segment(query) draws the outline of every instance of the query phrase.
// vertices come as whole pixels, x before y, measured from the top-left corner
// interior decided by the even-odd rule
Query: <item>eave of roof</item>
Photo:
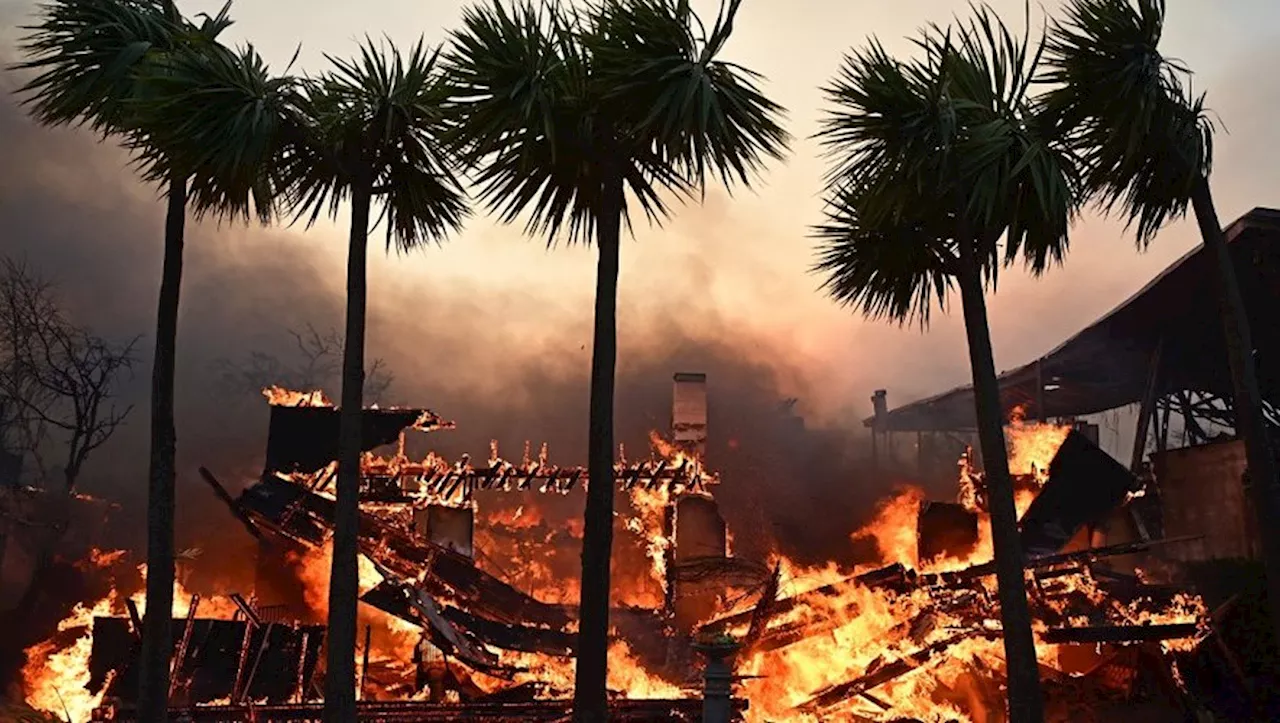
[[[1140,401],[1147,386],[1153,352],[1163,339],[1160,390],[1193,389],[1229,394],[1225,349],[1212,285],[1216,279],[1216,267],[1203,247],[1196,247],[1159,274],[1136,293],[1048,353],[999,377],[1002,404],[1006,412],[1021,405],[1030,416],[1060,417],[1085,415]],[[1280,210],[1256,208],[1226,228],[1260,360],[1280,358],[1280,315],[1270,311],[1280,307]],[[880,428],[895,431],[967,430],[975,426],[971,384],[888,411]],[[1280,391],[1280,369],[1274,364],[1258,371],[1265,396],[1274,399]],[[864,426],[875,427],[875,416],[864,420]],[[1051,385],[1055,388],[1038,394],[1037,389]]]

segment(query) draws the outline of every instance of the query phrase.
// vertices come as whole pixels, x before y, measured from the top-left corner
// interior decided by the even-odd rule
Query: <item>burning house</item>
[[[453,427],[426,409],[370,409],[364,411],[360,531],[363,642],[360,655],[362,711],[374,720],[555,719],[566,713],[572,678],[576,589],[546,562],[560,548],[580,546],[580,527],[559,540],[542,519],[557,504],[580,508],[586,469],[553,465],[545,447],[535,456],[527,444],[519,463],[500,459],[495,443],[488,460],[447,462],[433,453],[415,461],[406,456],[407,438]],[[205,598],[177,589],[173,706],[196,720],[234,720],[251,707],[258,715],[293,720],[317,710],[332,521],[339,411],[320,393],[297,393],[277,388],[265,390],[271,409],[263,471],[258,481],[235,495],[207,468],[200,475],[226,508],[228,522],[257,541],[256,581],[251,591]],[[701,711],[699,661],[690,644],[694,626],[715,608],[717,592],[761,584],[769,569],[733,558],[712,491],[717,481],[699,462],[706,431],[705,375],[676,375],[673,409],[674,443],[654,437],[655,454],[640,462],[619,461],[614,475],[627,500],[624,522],[635,543],[615,564],[622,593],[614,611],[615,715],[620,720],[695,719]],[[65,658],[85,692],[75,713],[115,720],[130,719],[143,599],[112,594],[96,605],[82,606],[60,627],[89,633],[70,648],[51,641],[44,660],[25,669],[32,705],[57,713],[58,681],[45,681],[49,660]],[[553,548],[521,560],[503,537],[540,536]]]
[[[1209,608],[1216,673],[1200,670],[1201,698],[1216,698],[1216,711],[1232,720],[1276,719],[1278,703],[1266,691],[1275,688],[1275,642],[1269,638],[1234,647],[1268,626],[1248,621],[1243,600],[1261,584],[1256,516],[1248,494],[1243,442],[1235,436],[1230,373],[1219,311],[1213,300],[1216,268],[1207,251],[1198,247],[1168,268],[1128,300],[1043,357],[999,376],[1000,394],[1007,416],[1011,466],[1022,482],[1019,501],[1023,545],[1034,566],[1060,548],[1096,557],[1100,550],[1122,551],[1100,573],[1109,579],[1138,570],[1150,576],[1157,569],[1184,588],[1200,591]],[[1280,370],[1273,362],[1280,354],[1280,324],[1274,311],[1280,304],[1280,210],[1254,209],[1226,229],[1253,335],[1266,416],[1274,431],[1280,423]],[[962,446],[970,442],[975,428],[972,387],[964,387],[891,410],[883,389],[873,395],[873,416],[867,420],[878,456],[892,456],[895,446],[915,452],[914,466],[923,477],[934,465],[931,455],[941,445]],[[1085,454],[1084,436],[1098,443],[1098,425],[1080,421],[1085,416],[1127,407],[1134,409],[1132,445],[1116,463],[1099,453]],[[942,521],[950,513],[927,506],[921,516],[921,552],[952,543],[962,523]],[[1033,464],[1047,442],[1060,446],[1044,485],[1032,503],[1026,481],[1044,473]],[[1184,671],[1184,683],[1195,676]]]
[[[804,568],[779,555],[760,561],[738,559],[714,496],[719,481],[698,457],[707,438],[705,377],[678,374],[673,389],[672,442],[655,438],[653,455],[640,462],[620,456],[614,474],[624,494],[618,513],[626,533],[617,544],[610,679],[615,720],[698,720],[706,703],[723,705],[724,715],[752,720],[1000,720],[1002,663],[981,473],[970,469],[957,480],[955,501],[928,502],[914,489],[893,496],[861,534],[875,538],[882,564],[860,569],[834,562],[822,569]],[[488,460],[409,459],[407,436],[434,434],[452,425],[425,409],[370,409],[365,411],[360,523],[362,644],[358,653],[362,720],[559,720],[571,698],[576,587],[570,584],[581,532],[545,523],[557,502],[580,511],[584,469],[552,465],[546,449],[511,463],[492,450]],[[267,390],[272,410],[263,474],[235,495],[208,469],[201,473],[235,527],[258,542],[257,580],[248,595],[196,596],[179,587],[175,606],[173,707],[191,721],[308,720],[318,716],[336,450],[337,410],[320,394]],[[1102,644],[1125,652],[1140,647],[1166,676],[1176,675],[1172,657],[1194,650],[1208,633],[1200,600],[1177,588],[1106,572],[1106,561],[1155,543],[1079,550],[1068,541],[1126,500],[1138,481],[1082,434],[1046,424],[1026,450],[1037,473],[1024,479],[1024,539],[1041,554],[1030,566],[1042,662],[1057,690],[1065,690],[1082,673],[1119,676],[1119,689],[1139,685],[1116,656],[1083,653]],[[81,605],[24,669],[30,704],[46,710],[75,709],[73,716],[130,721],[142,600],[112,593],[94,605]],[[1085,477],[1107,480],[1088,501],[1062,492]],[[1115,693],[1099,682],[1097,697]],[[525,557],[520,538],[536,549]]]
[[[885,457],[903,435],[937,438],[930,449],[945,462],[950,493],[932,496],[907,486],[884,498],[866,524],[864,510],[831,510],[850,519],[849,535],[874,542],[875,561],[802,565],[777,552],[752,560],[734,554],[734,540],[758,531],[727,526],[716,496],[724,481],[707,468],[708,398],[705,375],[677,374],[673,381],[670,435],[653,435],[651,453],[633,460],[619,448],[609,684],[615,720],[696,720],[707,710],[750,722],[897,721],[992,723],[1003,720],[1003,660],[983,473],[963,444],[973,422],[968,389],[893,410],[880,393],[870,425]],[[1240,455],[1234,442],[1207,440],[1208,404],[1185,389],[1224,390],[1225,372],[1206,361],[1188,371],[1178,355],[1205,342],[1178,336],[1215,327],[1212,314],[1181,309],[1167,326],[1143,316],[1194,296],[1207,271],[1194,253],[1112,314],[1049,356],[1002,378],[1031,609],[1051,721],[1066,721],[1174,719],[1208,705],[1231,720],[1266,720],[1232,622],[1239,609],[1205,596],[1184,565],[1255,553],[1243,494],[1206,494],[1205,483],[1240,487]],[[502,458],[495,442],[485,459],[410,453],[453,425],[427,409],[365,409],[359,523],[361,640],[357,654],[361,720],[563,720],[572,693],[584,468],[552,464],[549,450],[526,444],[518,461]],[[338,410],[321,394],[269,389],[271,412],[262,474],[240,490],[224,484],[213,466],[200,472],[235,533],[257,544],[254,583],[240,594],[197,595],[176,589],[172,706],[188,721],[316,720],[319,712],[336,470]],[[146,600],[114,590],[77,607],[52,638],[29,651],[23,678],[31,707],[75,718],[131,720],[139,621]],[[1136,400],[1142,404],[1134,464],[1121,463],[1100,448],[1097,431],[1075,417]],[[1233,249],[1263,259],[1274,216],[1257,211],[1232,227]],[[1181,410],[1188,446],[1170,448],[1170,415]],[[101,567],[138,575],[123,553],[99,554]],[[1089,345],[1129,338],[1114,354]],[[1140,463],[1152,437],[1156,447],[1152,466]]]

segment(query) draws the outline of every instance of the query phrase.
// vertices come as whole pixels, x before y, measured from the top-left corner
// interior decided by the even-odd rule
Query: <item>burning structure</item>
[[[653,434],[651,454],[636,462],[620,448],[614,473],[619,486],[609,686],[617,720],[695,720],[707,701],[746,721],[899,721],[995,723],[1002,720],[1004,672],[983,474],[964,443],[972,424],[972,394],[965,388],[895,410],[877,393],[871,426],[882,457],[894,454],[894,436],[915,435],[918,451],[931,450],[955,491],[934,499],[909,486],[882,500],[872,520],[851,533],[879,551],[873,564],[801,565],[778,553],[751,560],[734,555],[733,537],[717,507],[718,476],[708,469],[706,376],[675,376],[669,440]],[[1039,361],[1001,377],[1009,443],[1039,658],[1052,721],[1138,720],[1142,704],[1160,710],[1146,720],[1169,721],[1208,705],[1227,720],[1275,719],[1259,698],[1260,679],[1245,658],[1239,597],[1222,596],[1195,570],[1255,554],[1237,442],[1211,439],[1211,427],[1227,425],[1225,354],[1203,351],[1216,336],[1216,318],[1207,310],[1174,302],[1203,295],[1209,265],[1193,253],[1107,317]],[[358,653],[362,720],[556,720],[564,717],[571,694],[584,468],[554,465],[547,450],[525,446],[519,461],[503,460],[495,443],[486,459],[409,456],[415,442],[452,426],[425,409],[366,409],[360,521],[362,644]],[[270,389],[271,416],[263,474],[237,493],[204,469],[203,478],[227,509],[227,521],[257,542],[256,579],[248,595],[197,596],[177,590],[173,704],[189,721],[312,720],[319,716],[338,413],[322,394]],[[138,611],[146,602],[117,591],[78,607],[54,637],[30,650],[23,674],[28,704],[51,713],[129,721]],[[1257,266],[1241,276],[1253,308],[1280,301],[1270,268],[1280,268],[1268,239],[1280,232],[1280,212],[1254,211],[1229,229],[1233,250]],[[1118,462],[1099,448],[1098,429],[1075,418],[1130,402],[1140,404],[1133,460]],[[1254,319],[1261,359],[1280,353],[1274,318]],[[95,564],[138,576],[120,554],[98,553]],[[1171,413],[1182,416],[1183,449],[1170,448]],[[866,519],[861,510],[832,510],[851,519]]]
[[[766,560],[738,560],[714,495],[720,480],[705,469],[706,377],[681,374],[674,381],[671,443],[654,436],[653,454],[641,461],[617,460],[621,534],[615,556],[614,645],[609,679],[616,720],[695,720],[708,700],[749,721],[998,721],[1002,715],[1002,659],[982,474],[962,463],[954,499],[929,501],[916,489],[904,489],[883,503],[875,519],[857,534],[874,538],[881,562],[861,569],[838,563],[807,569],[778,554]],[[572,681],[579,529],[574,527],[585,470],[551,464],[547,450],[507,462],[493,449],[485,462],[408,457],[409,436],[449,429],[449,422],[424,409],[366,409],[360,529],[363,642],[358,653],[362,720],[559,720],[567,713]],[[304,720],[318,718],[336,451],[337,411],[323,396],[270,389],[271,417],[263,475],[236,495],[206,469],[201,473],[238,528],[258,541],[257,580],[251,595],[200,596],[177,590],[173,700],[175,712],[192,721]],[[1156,546],[1156,541],[1093,549],[1080,542],[1087,529],[1125,506],[1141,483],[1080,432],[1047,423],[1024,428],[1028,471],[1020,477],[1024,543],[1035,552],[1028,572],[1041,660],[1062,720],[1089,720],[1069,705],[1139,694],[1150,671],[1171,695],[1186,695],[1180,671],[1211,635],[1210,621],[1197,597],[1109,565],[1120,556]],[[113,592],[97,604],[79,606],[57,636],[31,652],[25,674],[29,704],[77,719],[130,720],[141,600]]]
[[[1212,611],[1218,660],[1217,709],[1231,720],[1274,720],[1280,712],[1275,696],[1277,643],[1248,608],[1261,582],[1256,516],[1248,496],[1243,444],[1235,435],[1230,376],[1219,311],[1213,303],[1216,263],[1199,247],[1177,261],[1125,302],[1044,356],[1000,376],[1001,401],[1013,423],[1009,433],[1013,471],[1034,472],[1025,462],[1048,437],[1037,430],[1075,428],[1097,440],[1098,426],[1078,421],[1081,417],[1127,407],[1134,408],[1132,446],[1121,454],[1133,476],[1142,478],[1142,494],[1117,512],[1092,521],[1072,546],[1136,550],[1162,539],[1157,548],[1124,557],[1115,567],[1167,570],[1185,588],[1196,588]],[[1280,427],[1280,318],[1275,315],[1280,293],[1280,210],[1255,208],[1225,230],[1252,330],[1265,413],[1274,435]],[[972,387],[964,387],[891,410],[882,389],[873,396],[874,415],[866,421],[881,457],[893,457],[895,443],[909,450],[914,438],[915,468],[922,477],[947,459],[946,449],[964,445],[974,430]],[[1021,520],[1024,544],[1034,554],[1047,540],[1027,533],[1045,518],[1035,507],[1065,509],[1066,497],[1053,501],[1048,486]],[[1071,495],[1101,501],[1120,492],[1097,474],[1093,484],[1073,487]]]

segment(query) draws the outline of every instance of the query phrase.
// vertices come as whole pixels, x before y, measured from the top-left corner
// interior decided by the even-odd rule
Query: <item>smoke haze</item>
[[[968,381],[960,315],[937,318],[929,333],[860,321],[816,294],[806,227],[817,220],[821,163],[808,136],[815,128],[818,93],[842,51],[874,29],[891,41],[946,9],[866,10],[877,25],[834,39],[823,10],[794,17],[807,31],[768,21],[769,3],[755,3],[735,47],[749,66],[765,71],[793,113],[794,159],[770,172],[755,195],[711,192],[703,205],[679,208],[663,229],[638,229],[636,243],[624,243],[619,312],[618,437],[636,457],[650,430],[668,427],[672,372],[701,371],[709,375],[713,463],[727,473],[720,495],[732,529],[769,531],[789,553],[810,561],[850,552],[848,535],[893,480],[872,479],[858,459],[857,435],[871,389],[888,387],[892,406]],[[403,405],[425,405],[458,423],[458,430],[433,434],[428,445],[446,455],[485,454],[492,438],[508,457],[518,458],[524,440],[549,443],[553,462],[584,463],[594,257],[589,248],[546,249],[478,213],[465,232],[445,245],[400,256],[372,253],[368,357],[382,357],[396,378],[388,399]],[[310,230],[189,224],[179,339],[180,546],[205,545],[231,527],[193,471],[204,464],[236,489],[260,471],[267,407],[249,388],[234,394],[214,383],[213,364],[259,351],[286,358],[291,351],[286,329],[342,327],[345,217]],[[160,269],[163,208],[154,190],[134,183],[124,154],[80,131],[38,129],[27,120],[10,92],[16,77],[6,73],[0,107],[0,246],[56,280],[74,316],[106,336],[148,335],[140,347],[149,353]],[[1175,225],[1148,254],[1136,255],[1116,224],[1089,218],[1080,225],[1067,266],[1037,282],[1009,272],[989,307],[998,361],[1009,368],[1045,351],[1119,302],[1192,245],[1193,229]],[[1204,39],[1191,41],[1192,9],[1177,7],[1171,37],[1194,68],[1215,47],[1207,84],[1233,135],[1221,135],[1215,181],[1224,220],[1277,201],[1260,194],[1280,186],[1280,139],[1271,118],[1280,107],[1279,81],[1247,72],[1280,59],[1265,37],[1221,43],[1209,25]],[[119,499],[126,509],[142,510],[146,467],[148,358],[124,392],[138,406],[126,428],[90,461],[85,490]],[[283,34],[263,6],[240,2],[236,32],[253,37],[272,60],[305,39],[304,71],[319,68],[318,52],[350,49],[331,37],[331,25],[352,33],[374,19],[353,5],[324,3],[325,28],[300,25]],[[26,18],[32,6],[23,0],[0,10],[0,58],[11,57],[13,18]],[[800,433],[778,405],[793,396],[811,431]],[[823,48],[804,67],[784,47]],[[373,33],[402,25],[381,18]],[[188,12],[206,9],[199,3],[183,3]]]

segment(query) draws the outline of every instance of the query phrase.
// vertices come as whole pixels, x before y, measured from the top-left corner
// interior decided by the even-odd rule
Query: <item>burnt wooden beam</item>
[[[1142,552],[1158,546],[1202,539],[1203,535],[1194,535],[1181,537],[1139,541],[1046,556],[1028,559],[1024,565],[1025,569],[1037,570],[1063,564],[1086,563],[1106,558]],[[995,562],[991,561],[954,572],[921,575],[920,580],[927,586],[939,586],[946,587],[960,585],[979,578],[995,574]]]
[[[809,601],[837,595],[851,585],[859,585],[875,589],[887,589],[904,591],[914,586],[916,574],[899,562],[864,573],[794,596],[777,600],[773,611],[773,615],[781,615],[800,605]],[[712,621],[701,627],[708,629],[723,629],[734,625],[749,623],[755,610],[748,610],[743,612]]]
[[[370,662],[371,644],[371,625],[366,625],[362,658],[362,662],[357,691],[357,700],[365,700],[365,690]]]
[[[828,687],[799,706],[799,710],[810,712],[832,707],[905,675],[928,664],[934,656],[969,637],[974,634],[966,631],[952,636],[881,666],[871,673],[847,682]]]
[[[306,684],[306,665],[309,649],[310,635],[310,631],[304,631],[302,635],[301,643],[299,647],[299,653],[298,662],[295,679],[295,695],[297,703],[305,701]]]
[[[1190,638],[1195,636],[1199,629],[1197,623],[1176,623],[1126,626],[1098,626],[1050,628],[1041,635],[1044,642],[1052,644],[1095,644],[1110,643],[1114,644],[1146,642]]]
[[[130,596],[125,600],[126,608],[128,612],[130,623],[135,639],[141,641],[142,622],[142,618],[136,603]]]
[[[277,623],[268,623],[264,630],[261,642],[258,648],[254,661],[247,674],[241,694],[240,702],[243,702],[248,697],[251,690],[262,660],[267,649],[270,643],[271,634]],[[247,630],[251,629],[246,625]]]
[[[235,604],[237,608],[245,617],[251,627],[256,627],[262,624],[261,618],[248,602],[238,593],[232,593],[227,597]]]
[[[773,572],[766,584],[759,600],[752,613],[749,629],[741,644],[743,652],[749,653],[754,647],[764,633],[773,614],[772,609],[776,602],[780,584],[781,569],[780,563],[775,565]]]
[[[215,494],[230,510],[235,517],[253,537],[260,542],[269,546],[269,542],[253,521],[238,503],[226,490],[210,471],[203,466],[199,468],[199,474],[213,490]]]
[[[168,697],[172,698],[179,685],[182,671],[187,655],[197,611],[200,603],[200,598],[199,594],[193,594],[190,600],[189,608],[180,642],[173,654],[170,665],[170,677],[168,693]]]

